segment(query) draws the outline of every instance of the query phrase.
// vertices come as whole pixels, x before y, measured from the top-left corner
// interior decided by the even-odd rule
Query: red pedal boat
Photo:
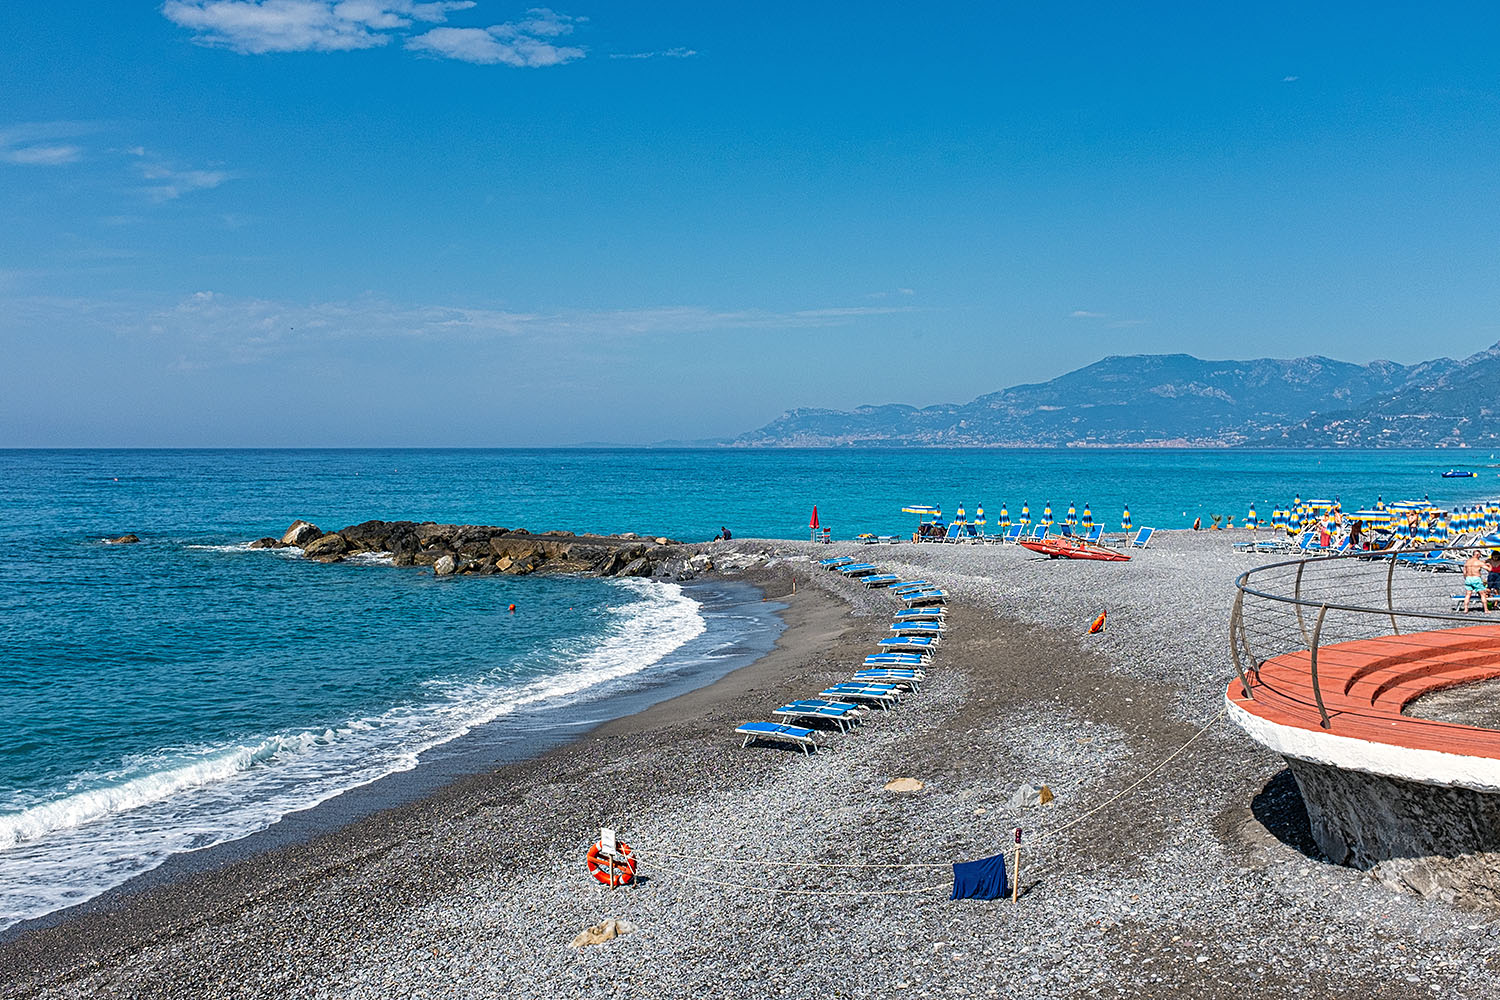
[[[1130,555],[1102,546],[1068,538],[1050,538],[1041,540],[1022,540],[1018,543],[1026,549],[1043,554],[1051,558],[1063,558],[1121,562],[1130,560]]]

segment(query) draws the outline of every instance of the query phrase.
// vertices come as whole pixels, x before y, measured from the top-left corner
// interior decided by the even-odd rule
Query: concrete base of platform
[[[1428,897],[1489,909],[1500,907],[1500,794],[1458,787],[1422,783],[1286,757],[1304,800],[1315,842],[1330,861],[1370,871],[1381,882]]]

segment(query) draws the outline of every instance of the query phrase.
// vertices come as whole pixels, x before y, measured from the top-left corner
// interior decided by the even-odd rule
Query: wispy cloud
[[[1294,75],[1288,75],[1283,77],[1282,82],[1285,83],[1289,83],[1298,81],[1301,77]]]
[[[627,53],[610,53],[609,59],[618,59],[641,60],[660,58],[682,59],[694,57],[698,55],[697,51],[686,47],[676,47],[665,50]]]
[[[519,20],[482,27],[447,27],[448,14],[477,6],[472,0],[442,0],[433,3],[414,0],[166,0],[160,10],[170,21],[193,32],[197,44],[226,48],[242,54],[321,51],[348,51],[375,48],[400,39],[408,51],[474,63],[534,67],[557,65],[585,57],[583,48],[556,43],[586,19],[560,14],[544,7],[531,9]]]
[[[1099,312],[1084,310],[1075,310],[1069,314],[1069,318],[1078,319],[1102,319],[1107,318],[1106,314]]]
[[[91,125],[73,122],[47,122],[22,124],[0,129],[0,162],[24,166],[59,166],[74,163],[83,157],[85,149],[74,140],[93,129]]]
[[[815,329],[850,325],[864,318],[913,311],[908,307],[829,307],[787,311],[758,310],[717,310],[695,306],[668,306],[636,309],[515,311],[462,306],[401,304],[373,296],[351,300],[302,304],[200,291],[172,305],[145,310],[123,303],[112,309],[94,306],[94,314],[111,314],[107,324],[115,330],[171,344],[180,358],[179,367],[206,367],[254,363],[313,351],[333,343],[378,342],[391,340],[476,343],[501,339],[554,348],[564,343],[589,344],[624,337],[702,335],[734,330]]]
[[[189,193],[216,188],[235,176],[232,172],[221,169],[186,169],[173,166],[159,159],[153,158],[149,152],[141,147],[135,147],[127,152],[139,160],[138,169],[142,177],[149,182],[142,190],[152,201],[160,203],[177,199]]]
[[[437,27],[407,40],[406,48],[413,51],[478,64],[501,64],[519,67],[540,67],[558,65],[585,57],[585,51],[580,47],[555,44],[556,40],[572,33],[575,25],[587,20],[556,13],[544,7],[530,10],[524,20],[478,28]]]

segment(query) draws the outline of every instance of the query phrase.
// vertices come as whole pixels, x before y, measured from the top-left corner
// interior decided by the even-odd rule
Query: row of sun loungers
[[[866,657],[848,681],[832,685],[811,698],[787,702],[769,713],[779,721],[747,722],[734,729],[745,748],[757,740],[790,744],[810,755],[818,746],[815,728],[797,723],[830,723],[841,733],[851,732],[875,706],[888,711],[898,705],[906,694],[918,692],[926,677],[926,669],[941,640],[946,621],[945,594],[925,580],[901,583],[892,577],[890,591],[909,606],[896,612],[891,628],[894,635],[877,640],[879,651]],[[826,569],[850,575],[845,569],[863,565],[847,556],[818,561]]]

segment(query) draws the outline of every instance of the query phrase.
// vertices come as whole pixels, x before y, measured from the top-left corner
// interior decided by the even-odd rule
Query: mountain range
[[[941,404],[920,408],[898,404],[862,406],[850,411],[800,407],[726,443],[737,447],[1007,447],[1495,447],[1500,437],[1500,344],[1462,360],[1441,358],[1407,366],[1382,360],[1360,365],[1319,356],[1241,361],[1204,360],[1185,354],[1112,356],[1046,382],[1013,386],[961,404]]]

